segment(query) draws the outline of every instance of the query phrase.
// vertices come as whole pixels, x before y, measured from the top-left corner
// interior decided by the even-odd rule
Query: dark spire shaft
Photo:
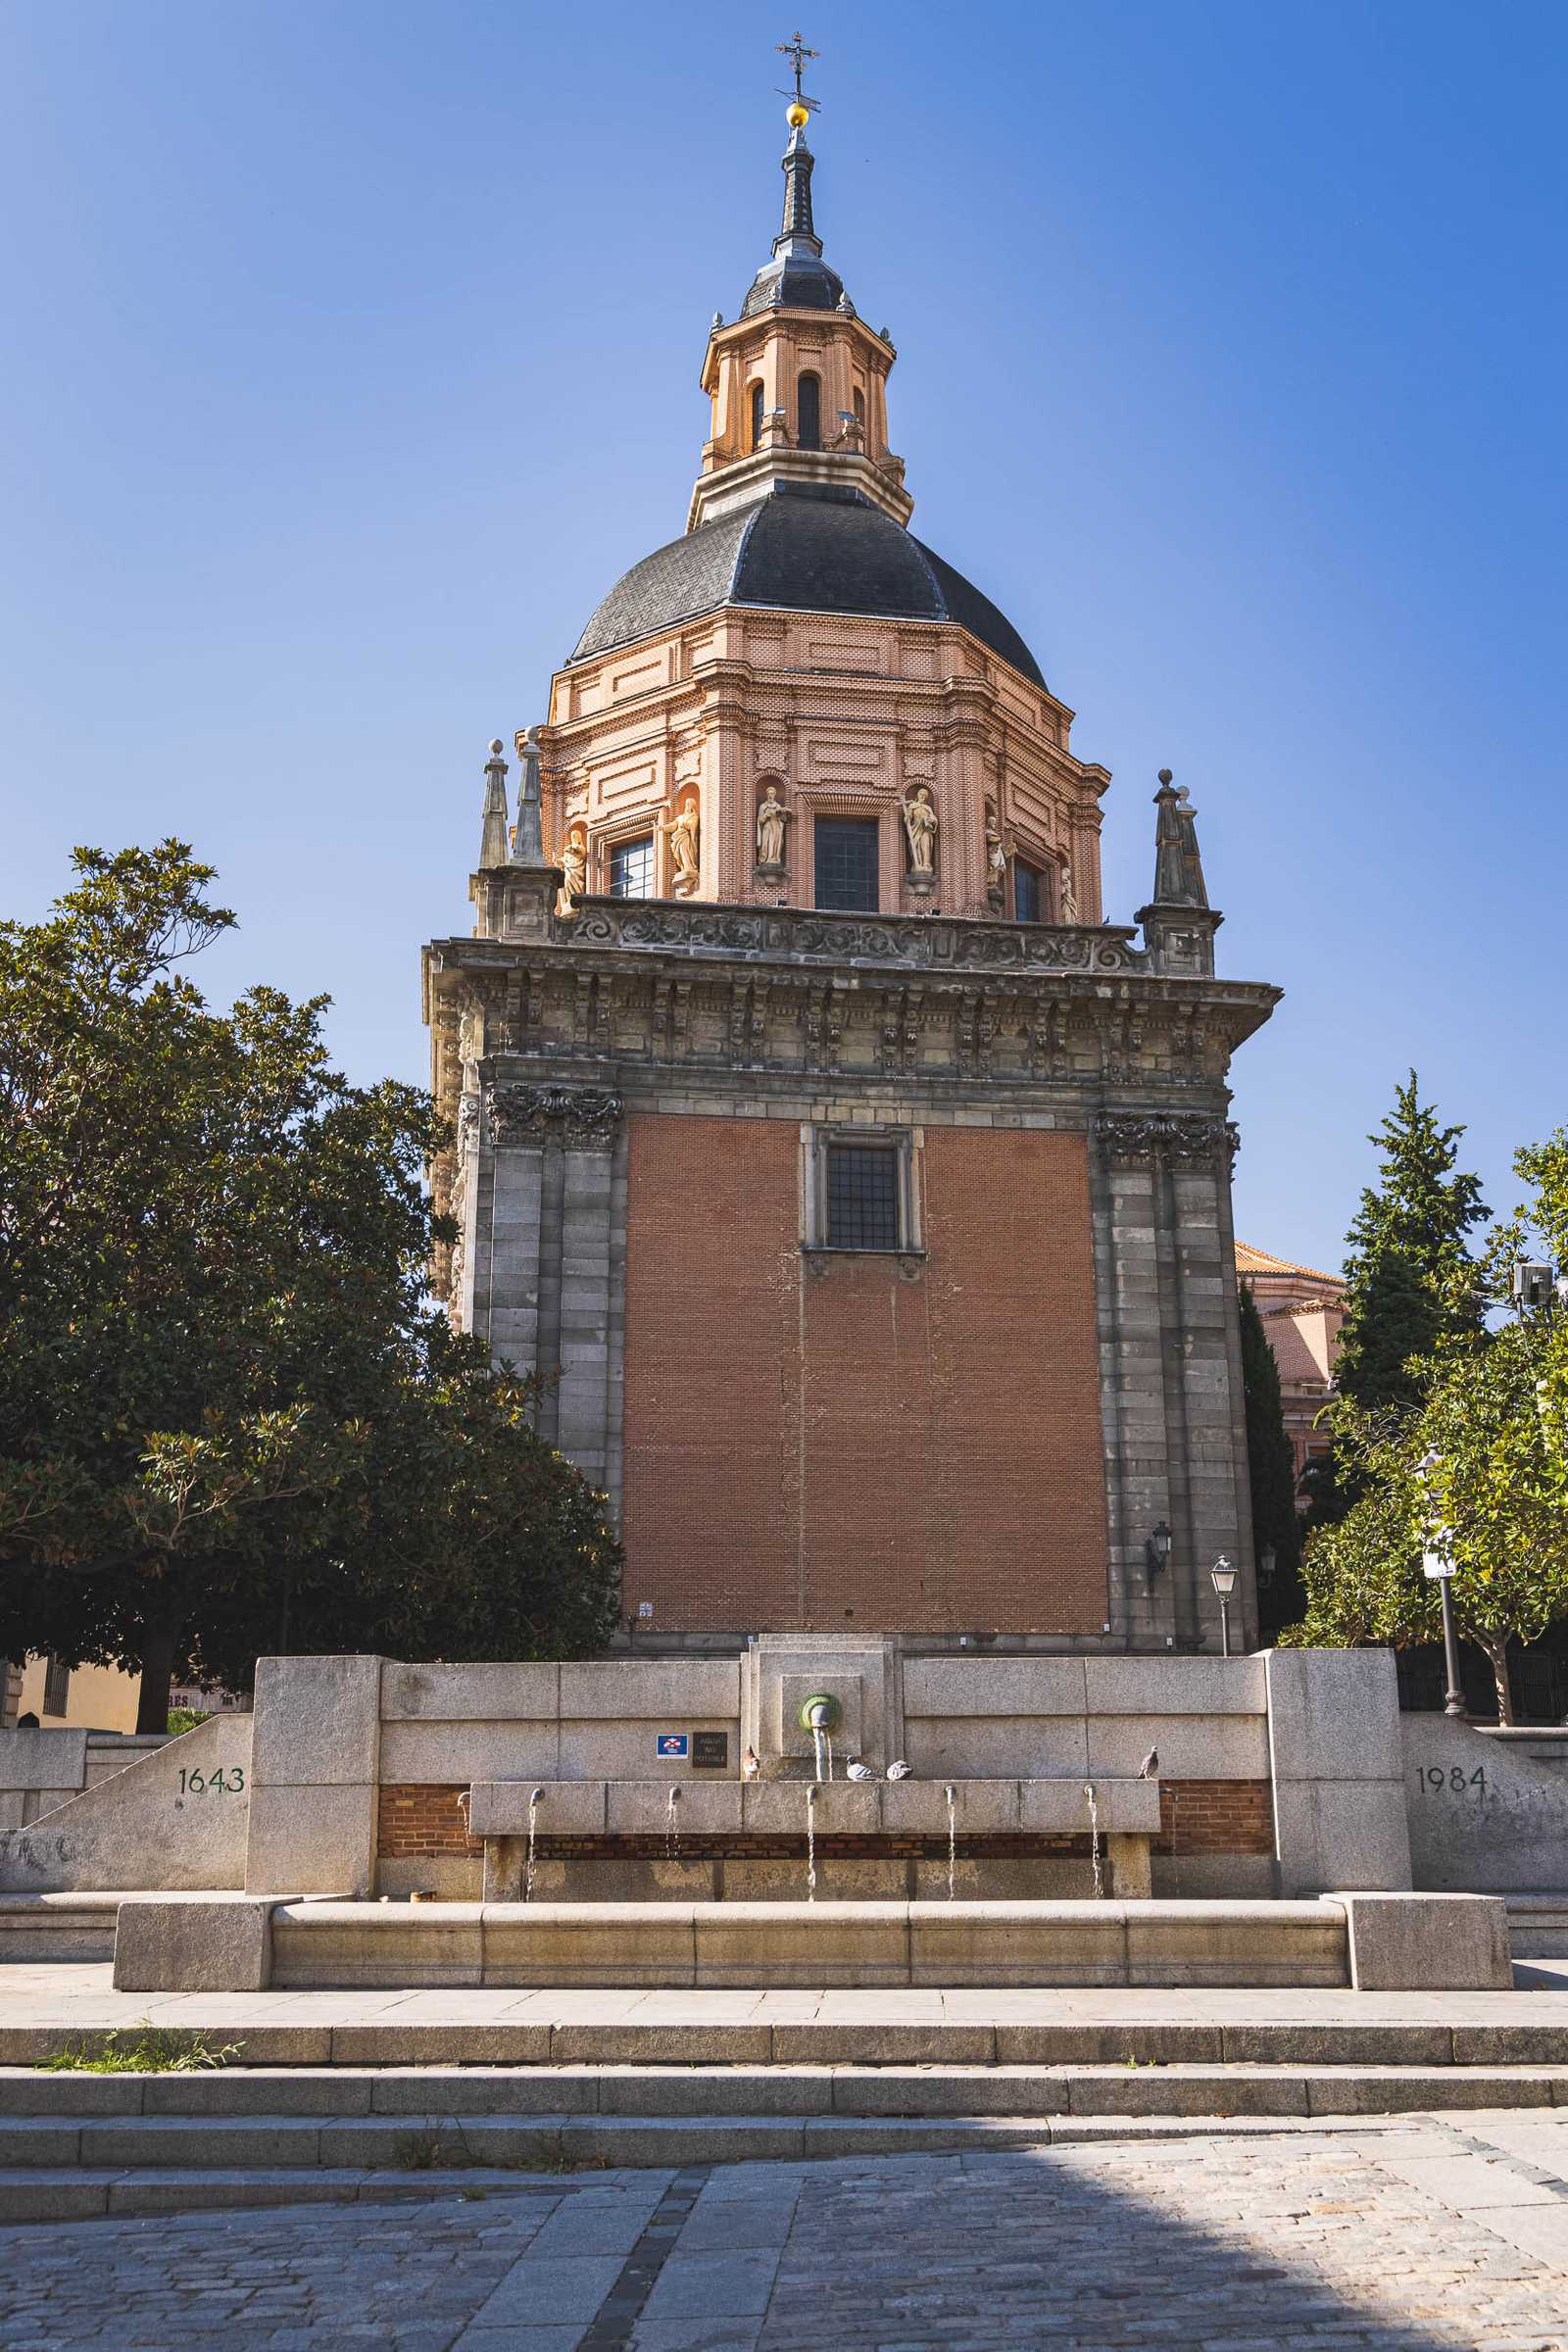
[[[773,242],[773,255],[805,251],[819,257],[823,246],[814,231],[811,195],[811,181],[814,160],[806,143],[803,129],[795,127],[782,166],[786,180],[781,230]]]

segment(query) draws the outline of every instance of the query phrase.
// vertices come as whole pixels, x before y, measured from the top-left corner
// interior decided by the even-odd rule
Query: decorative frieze
[[[491,1144],[502,1147],[544,1142],[555,1129],[567,1150],[576,1151],[611,1151],[622,1112],[621,1097],[607,1090],[492,1082],[485,1089],[485,1117]]]
[[[1222,1150],[1229,1163],[1239,1147],[1239,1131],[1234,1123],[1219,1116],[1194,1112],[1105,1113],[1099,1118],[1097,1132],[1102,1153],[1108,1160],[1144,1160],[1160,1157],[1193,1161],[1210,1159]]]
[[[619,949],[669,949],[801,960],[905,965],[927,969],[1083,973],[1133,973],[1148,970],[1148,957],[1130,946],[1132,931],[1110,926],[1059,926],[942,920],[939,916],[866,917],[791,908],[750,909],[713,906],[679,906],[660,902],[581,899],[573,920],[560,924],[557,937],[573,944]]]

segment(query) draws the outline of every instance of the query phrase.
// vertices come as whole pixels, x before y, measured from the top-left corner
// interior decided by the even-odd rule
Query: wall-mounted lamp
[[[1171,1533],[1167,1524],[1161,1519],[1146,1539],[1144,1549],[1147,1572],[1152,1578],[1163,1572],[1168,1562],[1171,1545]]]
[[[1258,1580],[1261,1585],[1269,1585],[1273,1581],[1277,1564],[1277,1552],[1274,1544],[1265,1544],[1260,1552],[1258,1566]]]

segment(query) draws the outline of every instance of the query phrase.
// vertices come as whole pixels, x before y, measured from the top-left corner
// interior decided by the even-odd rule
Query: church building
[[[626,1612],[639,1649],[736,1648],[749,1633],[798,1631],[1098,1652],[1219,1649],[1213,1560],[1236,1564],[1240,1632],[1255,1626],[1230,1183],[1229,1058],[1278,1002],[1274,987],[1220,979],[1192,805],[1164,774],[1155,796],[1153,891],[1132,926],[1104,919],[1099,843],[1108,773],[1071,751],[1072,716],[1013,623],[909,527],[914,504],[891,439],[892,339],[863,322],[815,231],[807,104],[790,107],[781,228],[731,322],[715,313],[701,368],[710,415],[683,533],[630,567],[593,612],[550,688],[548,721],[519,731],[517,801],[500,742],[489,760],[472,930],[424,951],[434,1090],[457,1138],[432,1179],[461,1235],[435,1272],[454,1318],[517,1368],[541,1373],[540,1431],[607,1493],[627,1550]]]

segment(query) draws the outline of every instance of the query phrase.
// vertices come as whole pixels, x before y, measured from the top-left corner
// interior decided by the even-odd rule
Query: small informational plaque
[[[692,1735],[692,1762],[695,1768],[712,1770],[727,1770],[728,1752],[728,1737],[726,1732],[699,1731]]]
[[[656,1736],[656,1759],[686,1759],[689,1754],[689,1735],[683,1732],[662,1732]]]

